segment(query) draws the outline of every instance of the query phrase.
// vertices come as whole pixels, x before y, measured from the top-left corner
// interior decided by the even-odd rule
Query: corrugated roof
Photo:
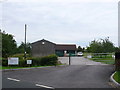
[[[55,49],[58,50],[76,50],[76,45],[74,44],[56,44]]]

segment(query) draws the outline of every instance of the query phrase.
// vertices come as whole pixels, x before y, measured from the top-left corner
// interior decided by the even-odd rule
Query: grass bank
[[[116,79],[114,80],[120,84],[120,71],[118,71],[114,74],[113,78]]]

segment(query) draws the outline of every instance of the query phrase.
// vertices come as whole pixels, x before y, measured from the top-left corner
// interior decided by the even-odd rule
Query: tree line
[[[102,39],[94,40],[89,43],[89,46],[85,47],[87,48],[83,47],[83,49],[80,45],[79,47],[78,45],[77,52],[81,52],[96,53],[110,53],[120,51],[120,48],[119,47],[115,47],[113,43],[109,40],[109,37],[108,37],[104,39]],[[2,41],[2,57],[8,57],[15,54],[22,53],[23,55],[25,46],[24,42],[21,42],[20,46],[17,46],[17,42],[15,40],[13,35],[11,34],[6,33],[5,31],[1,32],[0,30],[0,35],[2,35],[2,37],[0,37]],[[32,44],[28,43],[26,45],[26,50],[27,54],[31,54],[31,45]]]
[[[11,56],[18,53],[22,53],[23,55],[24,51],[25,45],[22,41],[20,45],[21,46],[17,46],[17,42],[15,40],[13,35],[11,34],[9,34],[4,31],[2,32],[1,30],[0,33],[2,35],[1,39],[2,37],[1,41],[2,39],[2,57],[6,58],[7,57]],[[31,52],[31,50],[30,43],[27,43],[26,46],[26,51],[29,55]]]
[[[83,49],[80,45],[79,47],[78,45],[77,52],[82,52],[95,53],[108,53],[119,52],[120,51],[120,47],[115,47],[115,44],[114,46],[113,41],[112,43],[109,39],[109,37],[104,38],[106,39],[100,39],[91,41],[89,44],[90,45],[86,47],[86,50],[83,46]]]

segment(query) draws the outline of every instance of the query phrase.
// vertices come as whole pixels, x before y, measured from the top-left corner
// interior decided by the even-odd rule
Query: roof
[[[76,50],[76,45],[74,44],[56,44],[56,45],[55,49],[58,50]]]
[[[47,40],[43,39],[42,40],[38,40],[38,41],[31,43],[34,44],[38,42],[44,42],[42,41],[47,42],[54,44],[56,44]]]

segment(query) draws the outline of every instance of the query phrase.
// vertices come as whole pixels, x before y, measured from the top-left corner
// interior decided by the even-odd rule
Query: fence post
[[[115,55],[115,69],[117,73],[118,78],[118,82],[120,82],[120,52],[116,52]]]

